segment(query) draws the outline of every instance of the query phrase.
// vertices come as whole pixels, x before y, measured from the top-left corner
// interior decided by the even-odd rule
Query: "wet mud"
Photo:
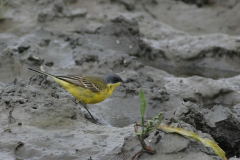
[[[240,80],[240,38],[237,23],[240,5],[237,1],[173,1],[158,0],[130,1],[120,0],[98,1],[68,0],[50,0],[28,1],[21,0],[17,1],[8,1],[4,19],[0,21],[0,149],[0,159],[6,160],[21,159],[43,159],[48,160],[55,159],[124,160],[130,159],[141,150],[141,146],[134,131],[134,124],[141,121],[141,117],[139,101],[139,89],[143,88],[147,102],[145,119],[149,120],[163,112],[164,118],[162,124],[177,125],[187,130],[195,132],[201,136],[215,141],[226,152],[226,156],[231,160],[238,160],[240,156],[240,96],[239,92]],[[111,97],[100,103],[86,106],[99,123],[95,124],[87,119],[88,115],[82,104],[78,104],[73,96],[50,78],[28,70],[28,68],[39,69],[55,75],[94,75],[103,76],[110,73],[116,73],[127,82],[117,87]],[[135,159],[142,160],[174,160],[178,159],[191,160],[221,160],[211,149],[204,146],[199,142],[176,134],[168,134],[158,131],[148,136],[146,142],[158,152],[154,155],[142,154]]]

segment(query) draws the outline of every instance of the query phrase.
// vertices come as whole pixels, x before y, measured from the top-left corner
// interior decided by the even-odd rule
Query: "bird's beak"
[[[122,82],[117,82],[119,83],[111,84],[111,83],[107,85],[113,90],[118,86],[122,84]],[[112,86],[112,87],[111,88],[111,86]]]

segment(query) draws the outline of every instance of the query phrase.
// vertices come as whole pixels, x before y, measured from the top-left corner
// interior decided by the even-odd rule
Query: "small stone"
[[[66,2],[64,3],[69,3],[73,4],[77,2],[79,0],[63,0]]]
[[[71,13],[71,17],[85,17],[87,13],[87,10],[83,8],[79,8],[79,9],[72,10]]]
[[[82,66],[83,62],[81,59],[79,60],[75,60],[75,64],[79,66]]]
[[[49,67],[51,67],[55,64],[52,62],[46,62],[45,65]]]
[[[47,18],[48,14],[47,11],[41,11],[38,15],[38,22],[45,22]]]
[[[30,47],[30,45],[25,43],[21,44],[18,48],[18,52],[20,53],[23,53],[24,51],[29,49]]]
[[[43,62],[44,60],[36,56],[30,55],[28,59],[30,61],[36,64],[40,64],[39,65],[43,64]]]
[[[42,39],[40,43],[39,42],[39,46],[44,47],[48,46],[51,40],[49,39]]]

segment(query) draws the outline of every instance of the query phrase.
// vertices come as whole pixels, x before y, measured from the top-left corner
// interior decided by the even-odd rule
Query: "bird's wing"
[[[55,76],[45,72],[29,68],[30,70],[46,75],[50,76],[50,77],[59,79],[76,85],[90,90],[94,92],[99,92],[108,87],[107,86],[105,83],[103,78],[95,76]],[[58,83],[60,83],[59,81]]]
[[[90,90],[94,92],[99,92],[103,90],[105,88],[106,88],[103,82],[105,81],[101,80],[101,77],[99,80],[99,77],[91,76],[85,76],[87,77],[81,76],[56,76],[56,78],[63,80],[76,85]]]

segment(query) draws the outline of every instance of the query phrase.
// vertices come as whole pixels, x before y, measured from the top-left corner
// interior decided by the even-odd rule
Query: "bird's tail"
[[[52,77],[56,78],[54,77],[57,77],[53,75],[39,70],[31,69],[33,68],[28,68],[28,69],[42,74]]]
[[[71,82],[69,82],[60,78],[57,76],[55,76],[51,74],[38,70],[33,69],[31,68],[27,68],[29,69],[36,72],[49,76],[56,82],[58,83],[67,90],[71,93],[73,94],[71,90],[68,90],[72,88],[71,86]]]

